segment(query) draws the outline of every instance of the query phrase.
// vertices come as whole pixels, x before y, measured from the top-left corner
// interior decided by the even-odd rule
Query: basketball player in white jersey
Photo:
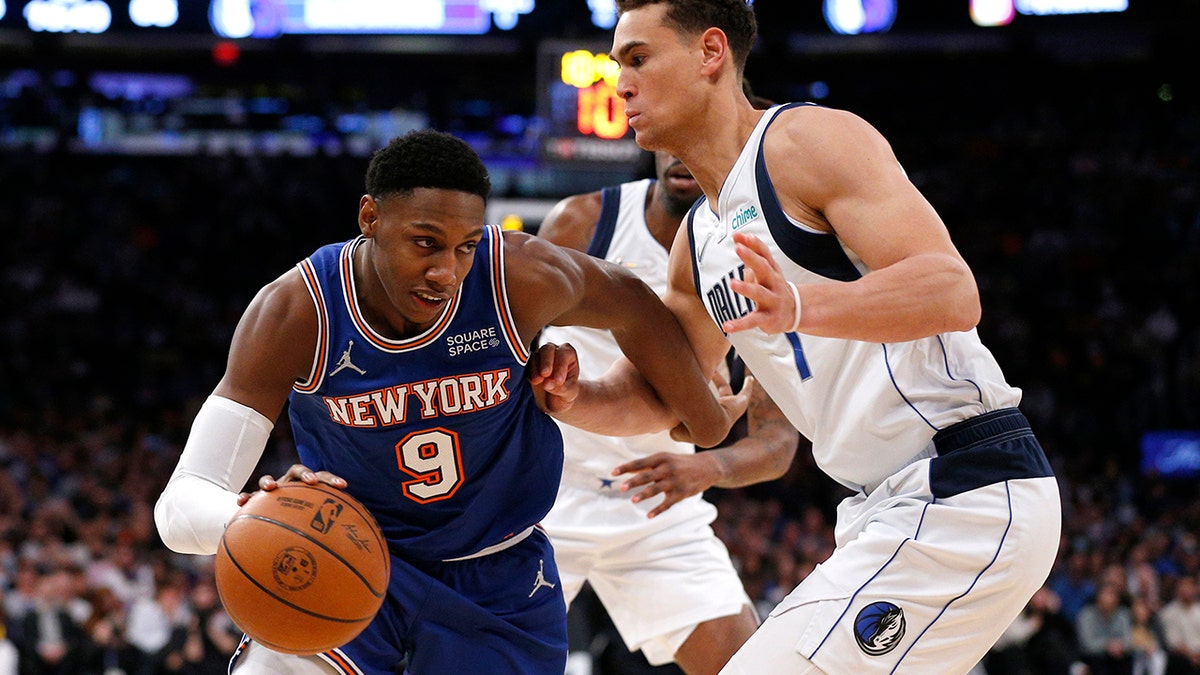
[[[839,506],[835,552],[782,601],[721,672],[753,674],[966,673],[975,665],[1046,578],[1056,554],[1061,526],[1061,503],[1050,465],[1019,409],[1020,391],[1010,385],[974,330],[982,312],[975,280],[935,210],[908,179],[885,139],[865,121],[847,112],[805,105],[755,110],[738,84],[756,33],[753,9],[743,0],[619,0],[612,55],[621,67],[617,88],[640,147],[679,156],[705,192],[673,243],[665,302],[679,319],[705,372],[712,373],[731,343],[772,399],[812,444],[816,464],[833,479],[857,491]],[[602,433],[619,424],[628,433],[672,425],[621,361],[604,379],[558,389],[551,404],[561,420]]]
[[[748,435],[729,446],[698,453],[692,444],[673,441],[667,432],[631,437],[602,436],[560,423],[566,460],[555,506],[542,522],[551,539],[568,605],[589,581],[630,651],[641,650],[649,663],[657,666],[674,661],[689,675],[715,674],[754,631],[759,622],[726,548],[710,527],[717,511],[700,493],[712,486],[731,488],[778,478],[790,467],[800,436],[760,388],[754,388],[748,413]],[[623,265],[659,294],[666,290],[668,251],[683,218],[701,192],[683,164],[667,153],[655,153],[656,176],[565,198],[550,211],[538,230],[538,237]],[[622,353],[609,332],[579,327],[549,327],[542,332],[544,341],[572,344],[580,354],[580,377],[599,377]]]

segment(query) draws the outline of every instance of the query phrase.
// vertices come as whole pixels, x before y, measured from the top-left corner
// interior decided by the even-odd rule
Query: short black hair
[[[667,4],[665,19],[678,33],[690,36],[698,35],[712,27],[717,27],[726,33],[738,72],[743,71],[757,35],[757,26],[753,8],[746,0],[617,0],[618,12],[622,13],[645,6],[657,4]]]
[[[448,133],[428,129],[414,131],[392,139],[387,145],[374,153],[366,171],[365,185],[367,193],[377,198],[398,194],[409,194],[416,188],[448,189],[477,195],[486,201],[490,193],[491,185],[487,169],[478,155],[466,142]]]

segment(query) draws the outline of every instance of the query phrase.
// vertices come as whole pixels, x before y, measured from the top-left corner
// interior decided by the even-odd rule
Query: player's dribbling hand
[[[573,346],[568,343],[560,345],[546,343],[531,355],[528,371],[529,382],[533,387],[538,406],[544,411],[551,414],[564,411],[570,408],[579,394],[579,364],[577,354]]]
[[[261,490],[270,491],[275,489],[281,484],[292,482],[301,482],[311,485],[322,483],[338,489],[344,489],[347,484],[346,480],[328,471],[314,471],[301,464],[293,464],[281,478],[277,479],[270,475],[264,475],[258,479],[258,486]],[[252,493],[243,492],[238,495],[238,506],[244,506],[250,497]]]
[[[733,235],[737,255],[746,264],[744,279],[730,279],[730,289],[754,302],[754,310],[745,316],[724,322],[723,329],[728,333],[737,332],[757,328],[768,334],[789,333],[797,323],[797,313],[800,309],[791,288],[767,246],[756,236],[740,232]]]

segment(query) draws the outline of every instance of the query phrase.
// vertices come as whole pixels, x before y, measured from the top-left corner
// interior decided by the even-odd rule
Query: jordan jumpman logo
[[[350,352],[354,344],[354,340],[350,340],[346,349],[340,357],[336,368],[331,371],[328,376],[332,376],[343,370],[348,368],[357,372],[361,375],[365,375],[365,371],[351,362]]]
[[[549,582],[545,579],[544,572],[544,559],[539,561],[539,570],[535,579],[534,587],[528,597],[532,597],[540,588],[545,587],[554,588],[555,584]]]

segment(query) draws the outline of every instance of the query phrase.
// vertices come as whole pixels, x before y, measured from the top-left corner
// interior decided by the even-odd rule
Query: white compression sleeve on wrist
[[[194,421],[186,444],[175,469],[155,506],[155,520],[161,539],[171,549],[180,553],[207,554],[215,553],[226,524],[237,510],[237,496],[257,464],[265,448],[273,423],[255,410],[230,399],[212,395],[203,404]]]
[[[798,289],[795,283],[788,281],[788,284],[791,290],[794,301],[795,318],[792,327],[788,332],[795,333],[799,327],[801,316],[801,304]]]

